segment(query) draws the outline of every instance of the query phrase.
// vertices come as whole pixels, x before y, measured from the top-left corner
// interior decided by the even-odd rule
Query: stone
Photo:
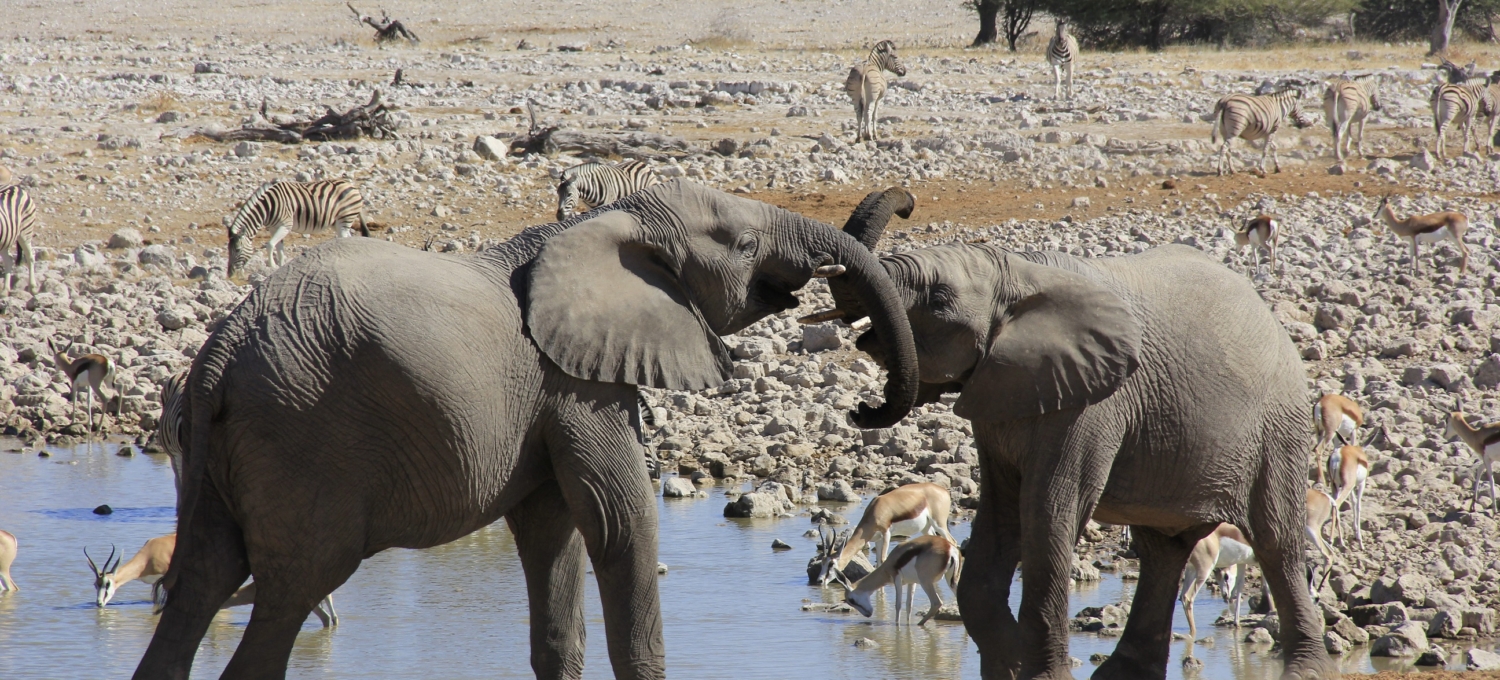
[[[1370,656],[1397,657],[1415,657],[1428,650],[1430,645],[1425,633],[1425,626],[1418,622],[1407,622],[1376,639],[1371,646]]]
[[[1327,173],[1330,175],[1339,176],[1345,174],[1347,170],[1343,164],[1334,164],[1328,168]]]
[[[1091,199],[1087,196],[1077,196],[1072,199],[1071,203],[1071,207],[1077,209],[1085,209],[1090,207],[1091,203]]]
[[[1371,601],[1376,604],[1399,602],[1407,607],[1421,606],[1425,601],[1432,584],[1425,576],[1417,573],[1407,572],[1394,579],[1386,578],[1379,579],[1371,587]],[[1394,621],[1384,620],[1379,623],[1394,623]],[[1443,383],[1434,377],[1434,382]]]
[[[849,483],[843,480],[834,480],[828,483],[819,485],[817,489],[817,496],[820,501],[825,501],[855,503],[860,502],[862,498]]]
[[[1500,670],[1500,654],[1483,650],[1479,648],[1471,648],[1464,653],[1464,665],[1466,670],[1473,671],[1489,671]]]
[[[854,642],[854,648],[865,650],[876,650],[880,648],[880,644],[871,638],[863,637]]]
[[[1439,610],[1428,623],[1427,634],[1429,638],[1447,638],[1452,639],[1458,637],[1458,633],[1462,626],[1462,612],[1454,610]]]
[[[174,307],[161,310],[156,317],[156,321],[166,330],[171,331],[181,330],[190,324],[195,318],[188,309]]]
[[[116,231],[111,236],[108,242],[107,247],[111,249],[123,249],[138,248],[143,245],[143,238],[140,232],[136,229],[127,227]]]
[[[779,539],[773,539],[771,546],[773,551],[780,551],[793,550],[792,546]]]
[[[1410,167],[1419,170],[1431,172],[1437,166],[1438,161],[1432,153],[1428,149],[1423,148],[1413,155],[1409,162]]]
[[[1071,578],[1075,581],[1099,581],[1101,578],[1100,570],[1092,564],[1083,560],[1076,560],[1071,570]]]
[[[143,265],[155,265],[165,267],[170,267],[174,264],[175,253],[173,248],[159,244],[154,244],[141,249],[137,255],[138,262]]]
[[[1494,389],[1500,386],[1500,354],[1490,354],[1475,370],[1472,376],[1473,385],[1482,389]]]
[[[1489,636],[1496,631],[1495,621],[1496,617],[1495,610],[1491,608],[1473,608],[1463,610],[1463,628],[1473,628],[1480,636]]]
[[[194,74],[224,74],[228,72],[222,63],[214,62],[198,62],[194,64]]]
[[[713,143],[712,150],[717,153],[724,156],[733,156],[737,154],[741,148],[739,141],[732,138],[721,138]]]
[[[688,479],[680,476],[665,478],[662,483],[662,495],[666,498],[690,498],[695,496],[696,492],[696,488],[692,482]]]
[[[802,326],[802,349],[808,353],[839,349],[843,344],[836,325],[824,323]]]
[[[1432,667],[1443,667],[1446,663],[1446,652],[1441,647],[1435,647],[1423,652],[1419,655],[1415,662],[1415,666]]]
[[[1274,639],[1269,631],[1263,628],[1255,628],[1245,637],[1245,642],[1255,644],[1262,644],[1269,645],[1274,643]]]
[[[1342,655],[1348,653],[1352,648],[1352,644],[1334,631],[1329,630],[1324,633],[1324,642],[1326,651],[1331,655]]]
[[[727,504],[724,511],[724,516],[728,518],[768,518],[778,516],[787,510],[786,503],[783,498],[770,493],[760,492],[753,492],[744,494]]]
[[[113,514],[113,510],[110,505],[104,504],[105,505],[100,505],[93,509],[93,514],[102,516]]]
[[[508,144],[492,136],[480,135],[475,140],[472,149],[476,155],[485,160],[494,161],[502,160],[508,155]]]
[[[233,147],[233,153],[236,157],[245,158],[249,158],[258,156],[262,147],[262,143],[245,140],[240,142]]]
[[[104,259],[94,244],[83,244],[74,249],[73,254],[74,262],[80,266],[88,267],[104,263]]]

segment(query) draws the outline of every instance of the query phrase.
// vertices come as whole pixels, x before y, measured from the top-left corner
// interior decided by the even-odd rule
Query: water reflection
[[[842,590],[807,587],[803,568],[817,541],[800,536],[810,527],[806,519],[726,520],[721,490],[710,499],[661,501],[661,559],[671,567],[661,584],[669,667],[674,677],[788,678],[978,678],[978,655],[961,624],[934,621],[924,628],[892,624],[890,589],[876,601],[876,616],[802,611],[803,600],[833,603],[842,599]],[[54,451],[51,458],[0,452],[0,527],[16,532],[22,547],[12,571],[24,590],[0,596],[0,678],[129,676],[155,627],[147,584],[128,583],[107,609],[94,608],[91,576],[81,548],[115,544],[127,559],[149,538],[173,531],[172,477],[164,456],[116,457],[113,445]],[[335,595],[342,625],[327,631],[311,616],[290,657],[292,678],[530,678],[525,586],[510,534],[500,522],[445,546],[423,551],[391,550],[372,557]],[[1193,645],[1192,654],[1206,666],[1188,678],[1277,678],[1281,659],[1239,641],[1246,632],[1205,626],[1200,631],[1215,638],[1213,646]],[[201,647],[195,670],[197,677],[216,677],[231,656],[248,620],[249,607],[218,613]],[[1128,600],[1134,585],[1113,577],[1079,586],[1073,593],[1070,611]],[[588,678],[610,678],[598,599],[590,587],[586,608],[589,625]],[[1071,655],[1086,661],[1074,674],[1085,679],[1094,671],[1090,654],[1111,652],[1116,639],[1080,633],[1071,639]],[[1346,672],[1408,666],[1371,661],[1361,654],[1340,660]],[[1216,618],[1225,605],[1205,591],[1197,603],[1200,620]],[[1182,678],[1186,641],[1174,643],[1169,678]],[[773,552],[769,544],[778,537],[794,546],[793,551]],[[106,503],[115,508],[114,516],[93,516],[91,508]],[[834,507],[846,516],[858,516],[858,506]],[[1186,634],[1186,621],[1179,614],[1174,629]],[[949,603],[954,595],[943,584],[941,595]],[[963,539],[969,527],[960,525],[953,533]],[[918,610],[926,608],[925,594],[917,594]],[[866,637],[879,647],[856,647]]]

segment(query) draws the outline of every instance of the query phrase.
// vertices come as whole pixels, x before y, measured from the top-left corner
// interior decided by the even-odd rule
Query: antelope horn
[[[96,579],[100,577],[101,573],[97,565],[88,554],[86,546],[83,550],[90,567],[96,578]]]
[[[120,559],[116,557],[116,546],[112,543],[110,556],[106,559],[105,568],[105,573],[112,574],[117,570],[120,563]],[[115,560],[113,566],[109,565],[111,559]]]
[[[844,310],[832,309],[812,314],[799,318],[798,322],[805,325],[816,324],[844,318],[847,314]]]
[[[836,264],[824,265],[815,269],[813,276],[816,278],[828,278],[841,275],[846,272],[846,268],[842,265]]]

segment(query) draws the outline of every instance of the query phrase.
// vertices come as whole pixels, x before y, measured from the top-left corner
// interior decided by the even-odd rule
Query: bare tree
[[[1029,26],[1040,0],[969,0],[965,6],[977,10],[980,20],[980,30],[970,47],[975,47],[996,42],[999,38],[1002,31],[1010,51],[1016,51],[1016,43]]]
[[[1430,55],[1442,54],[1448,50],[1453,29],[1458,12],[1463,0],[1437,0],[1438,13],[1430,40]]]

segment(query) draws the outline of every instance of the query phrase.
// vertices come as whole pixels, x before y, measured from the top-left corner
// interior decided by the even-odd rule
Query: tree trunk
[[[1448,50],[1457,12],[1463,0],[1437,0],[1438,10],[1437,19],[1430,40],[1430,50],[1429,55],[1435,55],[1444,53]]]
[[[998,37],[996,18],[1001,8],[1001,0],[978,0],[976,7],[979,15],[980,23],[979,31],[971,45],[973,47],[994,43]],[[1013,43],[1010,49],[1014,50]]]
[[[1016,43],[1029,26],[1038,3],[1037,0],[1008,0],[1005,9],[1005,33],[1010,52],[1016,52]]]

